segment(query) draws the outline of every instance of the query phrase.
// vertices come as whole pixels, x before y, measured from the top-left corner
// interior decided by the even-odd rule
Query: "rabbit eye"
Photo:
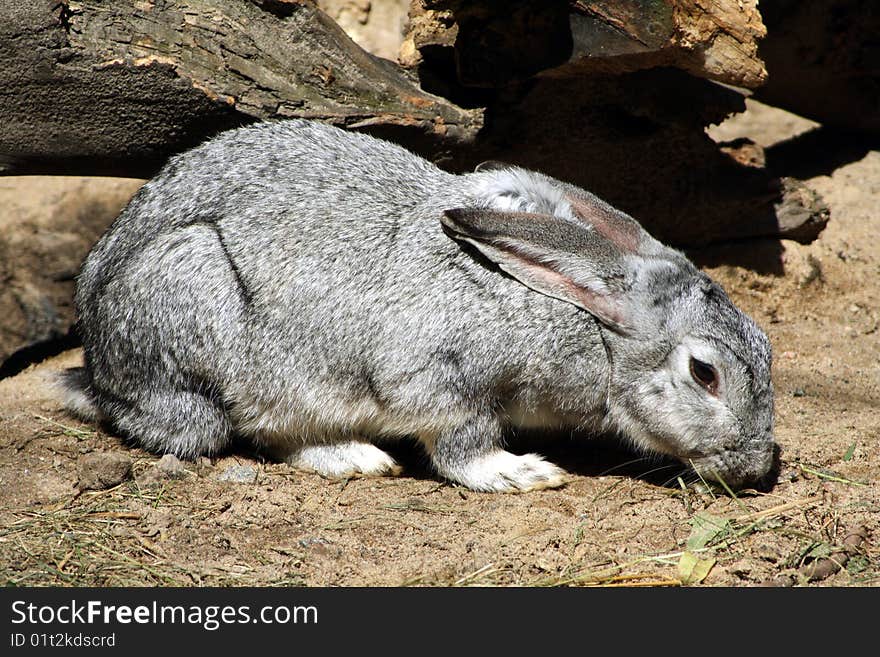
[[[698,360],[694,358],[690,358],[690,372],[694,380],[712,394],[716,393],[718,388],[718,376],[715,368],[711,365]]]

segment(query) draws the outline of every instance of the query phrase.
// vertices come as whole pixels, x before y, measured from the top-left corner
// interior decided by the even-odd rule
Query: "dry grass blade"
[[[675,565],[683,553],[677,552],[650,556],[644,556],[622,564],[594,565],[591,569],[531,583],[535,586],[585,586],[626,585],[621,582],[639,581],[638,586],[660,586],[681,585],[680,579],[671,577],[662,573],[627,572],[628,569],[638,567],[648,562],[652,562],[664,566]]]
[[[810,497],[785,503],[759,511],[744,514],[731,519],[740,524],[747,524],[757,522],[783,514],[796,509],[806,508],[821,503],[821,497]]]
[[[635,587],[658,586],[681,586],[681,581],[676,578],[671,578],[655,573],[622,573],[626,566],[615,566],[581,574],[560,580],[550,585],[561,586],[573,585],[587,587],[619,587],[630,586]]]
[[[610,588],[633,587],[661,587],[680,586],[681,582],[677,579],[659,579],[651,581],[642,581],[622,582],[606,583],[592,584],[594,585],[586,584],[585,586],[593,588],[595,587]]]
[[[93,430],[86,430],[74,428],[41,415],[35,414],[33,417],[43,422],[54,426],[61,429],[64,434],[70,436],[80,438],[86,438],[94,436],[97,433]]]
[[[416,511],[426,513],[430,513],[447,514],[460,512],[456,508],[445,506],[429,505],[419,498],[411,498],[402,502],[385,505],[380,508],[385,509],[399,511]]]
[[[499,572],[501,569],[494,568],[492,563],[488,563],[475,571],[460,578],[454,582],[454,586],[461,586],[474,583],[478,578],[487,576],[492,573]]]
[[[867,486],[867,484],[863,482],[859,482],[842,477],[838,475],[811,468],[802,464],[799,464],[799,468],[803,471],[825,480],[857,486]]]
[[[326,530],[334,530],[339,531],[347,529],[352,526],[368,520],[367,515],[358,517],[343,519],[337,521],[323,526],[321,529]]]

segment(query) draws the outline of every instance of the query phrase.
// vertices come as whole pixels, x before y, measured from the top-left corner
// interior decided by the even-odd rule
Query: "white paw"
[[[564,470],[534,454],[527,454],[520,456],[504,451],[499,450],[473,460],[453,473],[451,478],[473,490],[489,492],[505,492],[528,491],[562,486],[566,482],[567,474]]]
[[[314,445],[306,446],[289,456],[286,461],[292,466],[330,478],[339,479],[361,475],[370,476],[398,475],[401,469],[394,459],[385,452],[370,443],[352,441],[350,442],[327,445]]]

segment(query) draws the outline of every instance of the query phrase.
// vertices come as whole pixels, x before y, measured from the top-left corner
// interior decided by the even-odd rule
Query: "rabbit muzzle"
[[[769,490],[773,486],[778,475],[780,450],[778,446],[772,439],[762,442],[761,447],[742,449],[723,449],[706,455],[689,457],[687,461],[700,476],[706,479],[722,483],[733,489],[749,487],[759,490]]]

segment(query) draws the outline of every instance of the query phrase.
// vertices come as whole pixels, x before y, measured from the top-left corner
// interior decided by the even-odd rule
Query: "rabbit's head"
[[[689,464],[704,478],[722,481],[732,487],[758,483],[774,468],[775,446],[773,435],[773,391],[770,378],[771,352],[769,340],[754,322],[732,304],[722,289],[703,274],[683,271],[679,279],[647,277],[640,302],[662,314],[650,320],[640,316],[640,324],[630,332],[606,332],[611,366],[608,416],[612,428],[617,428],[641,447],[674,456]]]
[[[700,476],[736,487],[758,483],[773,470],[776,448],[773,437],[773,394],[770,376],[771,354],[770,342],[758,326],[731,302],[723,290],[680,253],[657,242],[633,219],[581,189],[525,170],[495,168],[482,172],[479,185],[487,207],[448,210],[441,222],[449,235],[473,245],[506,272],[534,290],[581,307],[598,320],[608,359],[607,381],[591,381],[592,372],[584,372],[584,386],[607,385],[605,429],[626,437],[642,449],[673,456],[692,466]]]

